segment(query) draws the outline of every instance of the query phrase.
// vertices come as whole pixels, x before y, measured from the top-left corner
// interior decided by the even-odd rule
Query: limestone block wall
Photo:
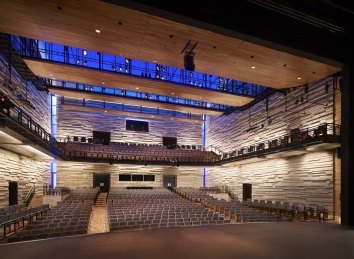
[[[141,119],[132,117],[109,115],[97,113],[80,112],[74,111],[63,110],[61,105],[62,99],[58,97],[58,115],[57,136],[64,138],[68,136],[74,136],[85,137],[92,136],[92,131],[106,131],[111,132],[111,141],[118,142],[134,142],[150,144],[162,144],[162,137],[177,137],[177,144],[190,145],[201,145],[202,141],[202,126],[197,124],[189,123],[167,121],[151,119]],[[149,121],[149,132],[138,132],[126,130],[126,119]]]
[[[8,186],[10,181],[14,181],[18,182],[18,202],[23,203],[26,194],[30,188],[34,185],[36,186],[36,193],[42,195],[43,193],[43,179],[50,174],[50,162],[46,161],[34,160],[14,153],[0,148],[0,206],[7,206],[9,198]]]
[[[7,95],[12,101],[26,113],[31,116],[33,120],[41,125],[46,131],[50,133],[50,96],[47,92],[43,91],[38,91],[33,84],[29,81],[27,81],[20,76],[14,68],[12,70],[12,74],[11,85],[13,89],[12,91],[5,85],[3,84],[6,78],[9,78],[9,72],[7,62],[5,58],[0,54],[0,91]],[[18,100],[19,96],[26,97],[26,95],[31,104],[36,108],[34,109],[30,108],[29,106],[25,105]]]
[[[206,146],[212,146],[223,152],[229,152],[243,147],[247,147],[265,140],[277,138],[290,133],[291,129],[297,128],[304,129],[311,127],[316,127],[320,124],[325,123],[333,123],[333,87],[334,83],[332,78],[327,78],[322,80],[308,85],[308,87],[303,86],[292,89],[286,94],[280,93],[275,93],[268,98],[268,112],[267,110],[266,99],[243,111],[237,111],[231,114],[214,117],[208,117],[206,140]],[[257,127],[253,130],[249,131],[251,127]]]
[[[202,186],[202,167],[178,167],[174,166],[138,165],[118,164],[96,163],[75,162],[61,161],[57,161],[57,186],[73,188],[82,187],[89,187],[93,186],[93,173],[110,173],[110,181],[111,187],[145,186],[152,187],[162,187],[163,183],[163,175],[177,175],[177,187],[194,187],[198,188]],[[155,175],[155,182],[129,182],[119,181],[119,174],[141,174],[146,175],[151,174]]]
[[[302,155],[283,158],[265,160],[258,162],[253,161],[252,163],[238,165],[237,163],[218,167],[211,167],[207,168],[207,186],[226,185],[242,200],[242,183],[248,183],[252,184],[252,199],[264,199],[276,201],[286,201],[296,203],[302,203],[315,204],[322,203],[331,211],[333,211],[333,152],[316,152]]]

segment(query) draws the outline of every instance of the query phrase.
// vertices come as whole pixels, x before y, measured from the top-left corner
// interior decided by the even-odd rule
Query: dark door
[[[9,206],[18,204],[18,183],[16,182],[9,182]]]
[[[166,188],[170,188],[177,187],[177,176],[175,175],[164,175],[163,178],[163,187]]]
[[[252,184],[245,184],[247,183],[243,184],[243,201],[247,201],[248,199],[252,199]]]
[[[93,187],[100,187],[101,192],[109,192],[110,186],[110,174],[93,174]]]

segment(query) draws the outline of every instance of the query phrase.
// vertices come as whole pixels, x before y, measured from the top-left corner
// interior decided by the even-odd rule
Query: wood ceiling
[[[80,1],[62,0],[58,3],[57,1],[35,0],[1,0],[0,5],[0,32],[12,34],[103,52],[149,61],[176,67],[183,68],[183,57],[181,51],[189,40],[193,43],[199,42],[195,52],[195,60],[196,71],[254,83],[274,88],[286,88],[300,85],[320,79],[339,71],[340,68],[318,62],[261,46],[206,30],[171,21],[158,17],[104,2],[91,0]],[[100,29],[102,33],[95,33],[95,29]]]
[[[201,88],[191,87],[180,84],[170,83],[166,81],[155,79],[137,77],[119,73],[102,71],[94,69],[90,69],[78,66],[72,65],[61,64],[44,60],[23,59],[34,74],[41,77],[53,77],[56,79],[71,82],[77,82],[87,84],[105,86],[127,90],[149,93],[153,93],[161,95],[177,97],[212,103],[216,103],[233,106],[241,106],[246,104],[253,100],[253,98],[242,96],[238,96],[225,92],[205,90]]]

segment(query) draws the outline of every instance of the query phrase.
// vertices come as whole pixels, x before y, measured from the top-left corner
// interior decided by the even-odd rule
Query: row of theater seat
[[[18,212],[22,210],[25,210],[26,209],[26,205],[24,204],[19,204],[15,205],[3,207],[0,208],[0,215],[4,215],[9,214],[14,212]]]
[[[20,205],[15,205],[10,207],[6,207],[3,211],[4,213],[0,215],[0,220],[1,232],[0,237],[5,237],[9,234],[17,231],[18,229],[23,228],[27,225],[30,224],[39,217],[43,215],[49,209],[49,205],[47,204],[37,207],[31,208],[27,208],[22,204]]]
[[[110,223],[110,227],[111,231],[131,229],[141,229],[167,227],[176,227],[213,224],[225,224],[230,223],[230,220],[193,202],[187,200],[174,193],[162,188],[147,190],[132,190],[112,188],[108,197],[108,208]]]
[[[264,211],[267,211],[272,214],[288,217],[293,219],[296,218],[307,220],[308,219],[313,219],[324,220],[328,219],[328,211],[323,204],[314,204],[310,205],[307,203],[293,203],[276,201],[272,201],[260,200],[256,199],[245,202],[248,206],[260,209]]]
[[[93,145],[69,142],[66,145],[66,155],[70,157],[79,157],[94,158],[109,159],[124,160],[147,161],[163,161],[196,162],[211,162],[219,160],[219,156],[212,152],[189,149],[168,149],[163,146],[153,147],[155,146],[144,147],[129,145],[128,146],[122,145],[112,145],[108,146],[92,144]]]
[[[191,200],[196,202],[200,202],[204,207],[212,210],[233,220],[237,222],[264,222],[277,221],[278,218],[268,213],[265,213],[259,210],[255,209],[245,206],[240,202],[236,199],[231,201],[221,200],[216,199],[209,195],[204,189],[186,188],[175,188],[174,191],[184,197]]]
[[[9,242],[37,239],[70,235],[78,235],[87,233],[87,230],[92,207],[99,191],[99,188],[81,188],[73,191],[63,202],[59,202],[55,207],[51,208],[45,216],[27,227],[23,230],[18,232],[15,236],[9,238]]]

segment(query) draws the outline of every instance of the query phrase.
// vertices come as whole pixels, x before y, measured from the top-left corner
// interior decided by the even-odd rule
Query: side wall
[[[163,175],[177,175],[177,187],[198,187],[202,186],[202,171],[201,167],[181,167],[142,165],[136,165],[114,164],[112,165],[104,163],[89,163],[77,162],[57,161],[57,186],[67,187],[72,188],[93,186],[93,173],[109,173],[111,176],[111,187],[143,186],[156,187],[162,187],[163,183]],[[155,182],[119,182],[119,174],[151,174],[155,175]]]
[[[269,97],[268,110],[266,100],[260,102],[244,111],[238,111],[232,114],[209,119],[207,133],[207,146],[212,146],[224,152],[232,151],[274,138],[278,138],[290,133],[291,129],[297,128],[304,129],[318,126],[323,123],[334,123],[334,85],[333,78],[327,78],[309,85],[291,89],[285,94],[277,93]],[[315,204],[322,203],[330,210],[334,211],[334,192],[334,181],[339,181],[334,179],[334,150],[326,150],[321,152],[271,159],[254,159],[248,162],[244,161],[219,167],[211,167],[207,169],[207,186],[220,185],[228,185],[242,200],[242,183],[252,183],[253,199],[265,199],[290,202]]]
[[[36,193],[42,196],[43,182],[44,177],[48,174],[50,165],[48,161],[40,161],[31,159],[0,148],[0,207],[9,205],[9,192],[8,190],[9,182],[12,181],[18,182],[18,203],[23,203],[26,194],[30,188],[34,185],[36,186]]]
[[[296,203],[323,204],[331,211],[333,210],[333,152],[317,152],[298,156],[289,157],[285,159],[273,159],[239,165],[232,165],[220,167],[212,167],[207,169],[207,186],[224,185],[228,185],[233,192],[242,200],[242,183],[248,183],[252,184],[252,199],[263,199],[275,201],[284,201]]]
[[[162,137],[177,137],[177,144],[190,145],[201,145],[202,137],[202,126],[197,124],[156,120],[141,119],[122,116],[109,115],[96,113],[81,112],[64,110],[62,108],[62,98],[58,98],[58,107],[57,113],[58,115],[57,136],[63,138],[75,136],[84,137],[92,136],[92,131],[106,131],[111,132],[111,141],[118,142],[133,142],[151,144],[162,144]],[[126,119],[149,121],[149,132],[142,132],[126,131]]]
[[[38,91],[33,84],[28,80],[26,88],[26,80],[22,79],[21,77],[13,67],[12,72],[11,86],[13,90],[9,89],[4,82],[6,78],[9,78],[9,72],[7,62],[0,52],[0,82],[3,82],[0,85],[0,90],[5,94],[19,107],[26,113],[31,116],[33,120],[41,125],[46,131],[50,133],[51,122],[50,121],[50,96],[47,92],[43,91]],[[34,109],[22,104],[18,99],[19,96],[26,99],[26,95],[31,104],[36,108]]]
[[[206,145],[208,147],[212,146],[224,152],[229,152],[240,148],[249,146],[265,140],[277,138],[290,133],[291,129],[297,128],[304,129],[311,127],[315,127],[322,123],[333,123],[333,82],[332,78],[327,78],[308,86],[307,92],[304,86],[295,89],[291,89],[287,94],[277,93],[269,97],[268,106],[268,113],[266,107],[266,100],[260,102],[246,110],[242,111],[237,111],[231,114],[214,117],[208,117],[208,123]],[[248,129],[255,127],[254,131]],[[329,89],[326,94],[326,87]]]
[[[34,160],[3,149],[0,146],[0,206],[8,206],[8,186],[10,181],[14,181],[18,182],[18,202],[23,203],[26,194],[31,186],[35,185],[37,194],[42,195],[43,179],[50,179],[50,169],[48,161],[44,161]],[[32,83],[28,81],[26,87],[26,82],[13,68],[11,75],[12,75],[11,84],[12,89],[5,83],[9,76],[9,71],[6,59],[0,53],[0,91],[7,95],[10,99],[26,113],[31,116],[34,121],[38,123],[48,132],[50,132],[50,96],[46,92],[38,91]],[[26,98],[26,94],[28,99],[35,108],[35,110],[23,104],[17,100],[19,96]]]

